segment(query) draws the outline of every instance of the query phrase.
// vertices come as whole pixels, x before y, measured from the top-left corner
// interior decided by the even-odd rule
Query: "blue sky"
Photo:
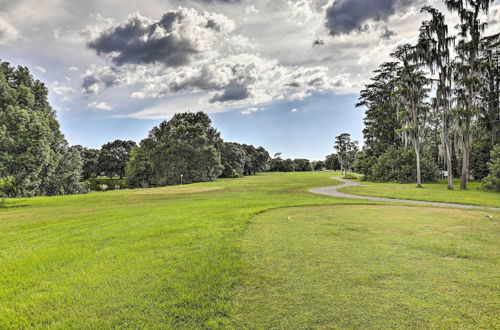
[[[284,157],[298,158],[303,157],[313,160],[320,160],[333,151],[333,140],[336,135],[345,132],[349,132],[355,140],[361,141],[363,110],[354,108],[357,98],[357,94],[337,95],[330,93],[322,93],[298,102],[280,102],[249,114],[243,114],[239,111],[232,111],[210,114],[214,126],[218,129],[225,140],[256,145],[265,147],[272,154],[282,152]],[[74,117],[71,112],[61,112],[59,117],[63,131],[71,144],[81,144],[95,148],[110,140],[119,139],[131,139],[137,141],[145,137],[151,128],[162,121],[158,119],[108,118],[96,118]]]
[[[346,132],[361,143],[363,110],[353,108],[360,92],[380,64],[390,59],[390,54],[400,43],[412,43],[416,41],[420,24],[426,17],[419,11],[423,4],[433,5],[444,11],[442,0],[175,0],[137,0],[117,3],[113,0],[68,1],[64,0],[0,0],[0,58],[14,65],[28,66],[35,77],[43,81],[49,89],[49,101],[56,111],[63,131],[70,143],[96,147],[115,139],[131,139],[139,142],[154,126],[178,112],[191,111],[206,111],[225,140],[264,146],[272,153],[282,152],[284,157],[322,159],[331,152],[334,136]],[[500,31],[500,0],[496,0],[491,7],[487,34]],[[454,26],[453,17],[448,24]]]

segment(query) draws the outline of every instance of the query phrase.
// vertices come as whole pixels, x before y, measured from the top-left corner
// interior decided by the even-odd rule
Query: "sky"
[[[0,59],[15,65],[28,66],[35,77],[45,83],[49,90],[49,101],[56,110],[63,132],[70,143],[96,148],[113,139],[131,139],[138,142],[147,136],[150,129],[178,112],[201,111],[207,112],[225,140],[263,146],[273,154],[281,151],[283,157],[321,159],[332,152],[334,136],[346,132],[362,143],[363,109],[354,108],[360,92],[380,63],[390,59],[390,54],[399,44],[416,41],[420,24],[426,17],[419,10],[424,4],[444,9],[440,0],[137,0],[133,1],[103,0],[72,1],[64,0],[0,0]],[[496,0],[490,9],[488,33],[500,31],[500,0]],[[454,18],[450,16],[450,26],[454,25]]]

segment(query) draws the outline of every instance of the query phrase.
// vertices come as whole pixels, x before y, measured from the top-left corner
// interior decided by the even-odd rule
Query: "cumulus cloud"
[[[72,100],[76,91],[71,87],[59,82],[60,81],[55,81],[51,84],[50,89],[50,91],[57,95],[60,101],[64,102],[68,102]]]
[[[105,111],[109,111],[113,109],[110,105],[105,102],[101,102],[95,101],[91,103],[89,103],[86,107],[86,109],[95,110]]]
[[[397,12],[412,6],[421,6],[422,0],[338,0],[333,2],[331,6],[327,9],[326,16],[327,20],[326,25],[329,30],[330,34],[335,35],[348,34],[353,31],[362,31],[368,28],[367,23],[370,21],[380,22],[381,21],[386,21],[389,17]]]
[[[20,36],[18,31],[8,21],[8,17],[0,12],[0,44],[5,44],[11,41],[18,39]]]
[[[133,86],[137,89],[131,95],[135,98],[161,98],[184,93],[208,92],[207,104],[216,103],[238,106],[263,103],[286,98],[301,99],[309,95],[314,91],[332,88],[333,84],[328,76],[326,67],[316,66],[307,67],[282,65],[276,60],[266,58],[253,52],[254,45],[242,35],[234,32],[234,23],[223,15],[206,12],[200,13],[193,9],[180,8],[176,11],[167,12],[160,21],[155,21],[137,14],[130,17],[127,22],[107,29],[96,35],[88,42],[88,46],[104,56],[112,64],[103,66],[94,65],[89,67],[84,75],[82,86],[83,92],[96,95],[106,88],[116,86]]]
[[[113,62],[119,65],[130,63],[138,64],[145,63],[162,63],[169,66],[175,67],[189,64],[192,58],[201,53],[209,51],[214,45],[217,40],[217,35],[229,32],[234,28],[234,24],[224,16],[208,12],[198,13],[195,9],[181,8],[177,11],[172,11],[167,13],[158,21],[147,18],[137,14],[130,16],[127,22],[103,31],[98,37],[88,41],[88,47],[95,50],[99,55],[104,54],[108,55]]]

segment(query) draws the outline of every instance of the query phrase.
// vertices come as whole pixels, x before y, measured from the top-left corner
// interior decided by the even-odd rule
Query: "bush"
[[[488,163],[489,174],[482,180],[481,189],[489,191],[493,191],[500,192],[500,145],[496,145],[493,149],[492,148],[490,161]]]
[[[341,177],[344,179],[353,180],[361,179],[360,178],[360,176],[352,173],[348,173],[350,174],[347,174]]]
[[[371,172],[366,177],[367,181],[382,182],[409,183],[416,182],[416,157],[413,148],[389,148],[386,152],[379,157],[373,167]],[[421,174],[422,182],[436,182],[439,177],[438,169],[435,163],[424,155],[421,158]]]

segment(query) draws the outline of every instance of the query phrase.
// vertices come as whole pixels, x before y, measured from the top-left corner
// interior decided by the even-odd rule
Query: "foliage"
[[[324,162],[325,164],[325,168],[329,170],[336,170],[336,171],[341,169],[341,167],[338,155],[334,153],[327,156],[326,157]]]
[[[245,149],[243,146],[237,143],[229,142],[224,142],[221,152],[221,160],[223,167],[221,177],[230,178],[241,177],[244,175],[245,163],[247,163],[247,157]]]
[[[76,145],[71,147],[76,149],[80,152],[83,163],[82,168],[82,178],[87,179],[95,177],[99,174],[99,168],[98,164],[99,150],[95,149],[87,148],[80,145]]]
[[[256,148],[252,145],[242,144],[243,148],[246,154],[246,159],[244,167],[244,175],[253,175],[264,172],[268,169],[268,163],[270,159],[269,153],[262,147],[258,147]]]
[[[325,169],[326,167],[326,165],[324,161],[314,161],[310,163],[314,171],[321,171]]]
[[[109,177],[118,176],[122,179],[125,175],[126,164],[128,160],[131,149],[136,146],[136,143],[133,141],[116,140],[111,142],[107,143],[102,146],[98,156],[97,163],[98,170],[99,174],[103,174]]]
[[[278,157],[271,159],[269,163],[269,171],[272,172],[294,172],[295,170],[295,164],[293,160],[289,159],[284,159],[284,160],[279,157]]]
[[[18,196],[27,196],[83,193],[86,189],[79,182],[81,169],[77,168],[81,163],[73,152],[69,150],[59,127],[54,110],[49,105],[47,97],[48,91],[44,84],[38,80],[34,80],[27,68],[23,67],[12,68],[8,63],[0,61],[0,177],[14,177],[15,187],[9,191],[9,197]],[[75,161],[75,166],[69,165],[68,161]]]
[[[488,164],[489,171],[489,175],[483,179],[482,184],[482,189],[492,191],[500,192],[500,145],[497,145],[492,149],[491,154],[491,158]]]
[[[148,137],[141,142],[139,147],[135,148],[127,168],[130,185],[137,187],[155,185],[160,186],[178,184],[182,174],[184,183],[212,181],[218,178],[223,169],[221,162],[221,150],[224,144],[218,131],[211,126],[211,120],[206,114],[200,112],[196,113],[185,113],[175,114],[171,120],[162,122],[159,126],[153,128],[150,132]]]
[[[295,159],[293,160],[294,164],[294,171],[304,172],[305,171],[311,171],[313,170],[311,164],[311,162],[307,159]]]
[[[356,154],[358,151],[358,141],[352,141],[349,133],[343,133],[335,138],[335,143],[334,147],[337,152],[338,158],[342,172],[346,173],[351,171],[352,166],[355,160]]]
[[[377,162],[374,164],[371,172],[365,175],[367,181],[382,182],[387,182],[408,183],[416,181],[416,174],[417,176],[415,157],[415,152],[410,148],[397,148],[391,147],[383,154],[377,158]],[[421,174],[422,182],[433,182],[437,181],[439,175],[436,165],[430,160],[424,157],[421,160]]]

